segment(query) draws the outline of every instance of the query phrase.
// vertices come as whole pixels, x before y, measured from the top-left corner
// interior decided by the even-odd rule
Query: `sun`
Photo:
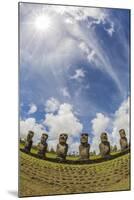
[[[49,16],[45,15],[38,15],[40,16],[36,16],[34,26],[35,24],[35,28],[40,31],[45,32],[43,31],[48,31],[50,29],[51,25],[51,20]]]

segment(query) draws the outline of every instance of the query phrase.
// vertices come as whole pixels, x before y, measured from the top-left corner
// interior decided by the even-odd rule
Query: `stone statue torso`
[[[68,145],[66,144],[63,145],[59,144],[57,146],[57,153],[58,155],[62,154],[66,154],[67,152]]]
[[[121,138],[120,141],[121,149],[123,150],[127,148],[128,148],[128,144],[126,136],[125,138]]]
[[[80,159],[88,159],[89,157],[89,153],[90,145],[88,144],[85,145],[81,144],[80,143],[79,150]]]
[[[99,146],[101,155],[104,156],[111,154],[110,153],[110,144],[107,140],[107,142],[101,142]]]

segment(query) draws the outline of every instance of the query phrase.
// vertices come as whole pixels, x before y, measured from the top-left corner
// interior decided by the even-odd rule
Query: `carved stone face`
[[[46,151],[47,149],[47,145],[46,141],[48,137],[49,136],[45,133],[43,133],[41,137],[41,140],[39,144],[38,145],[38,156],[41,158],[45,158]]]
[[[33,131],[29,131],[27,137],[24,150],[26,151],[24,152],[30,153],[30,152],[32,145],[33,142],[32,139],[34,135],[34,132]]]
[[[128,143],[125,131],[124,129],[120,129],[119,131],[120,137],[120,143],[121,149],[122,151],[128,148],[129,144],[128,146]]]
[[[89,157],[90,144],[88,144],[88,134],[86,133],[82,133],[81,136],[80,141],[81,143],[79,147],[79,154],[80,160],[88,160],[89,158]]]
[[[103,132],[101,135],[101,143],[99,145],[100,153],[102,157],[106,157],[110,155],[110,142],[109,144],[107,133]]]
[[[47,141],[48,137],[49,136],[45,133],[43,133],[41,137],[41,142],[43,143]]]
[[[88,142],[88,134],[86,133],[82,133],[81,135],[80,142],[81,140],[81,144],[87,144]]]
[[[29,131],[28,134],[31,139],[33,138],[34,134],[34,132],[33,131]]]
[[[101,135],[101,142],[105,142],[108,141],[107,133],[103,132]]]
[[[124,129],[120,129],[119,132],[121,138],[125,138],[126,136],[125,130]]]
[[[62,133],[61,135],[60,133],[59,139],[59,143],[63,145],[66,144],[66,143],[68,136],[66,133]]]
[[[59,144],[57,144],[57,148],[56,152],[57,154],[57,158],[60,160],[65,160],[66,158],[67,153],[68,149],[68,144],[66,143],[67,141],[68,135],[66,133],[62,133],[61,135],[60,133],[59,140]]]

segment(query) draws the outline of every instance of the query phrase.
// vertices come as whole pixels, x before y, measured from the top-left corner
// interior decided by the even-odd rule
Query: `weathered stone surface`
[[[60,133],[59,140],[59,144],[57,144],[57,150],[56,148],[57,158],[60,160],[65,160],[67,155],[68,149],[68,144],[66,143],[67,141],[68,135],[64,133],[62,133],[61,135]]]
[[[120,137],[120,143],[121,149],[122,151],[128,148],[129,147],[127,139],[126,134],[124,129],[120,129],[119,131]]]
[[[29,131],[27,136],[25,145],[24,150],[26,153],[30,153],[33,142],[32,137],[33,139],[34,133],[33,131]]]
[[[41,137],[41,140],[38,145],[38,156],[41,158],[45,158],[46,150],[47,152],[47,146],[48,146],[46,142],[48,138],[48,135],[45,133],[43,133]]]
[[[101,156],[106,158],[107,156],[107,159],[110,155],[110,142],[108,140],[107,133],[104,132],[102,133],[100,139],[101,137],[101,143],[99,145],[100,152]]]
[[[79,147],[79,154],[80,160],[88,160],[89,158],[90,144],[88,144],[88,134],[86,133],[85,133],[81,134],[80,143],[81,141],[81,143]]]

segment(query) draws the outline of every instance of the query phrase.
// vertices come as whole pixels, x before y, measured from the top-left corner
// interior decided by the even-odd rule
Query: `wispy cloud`
[[[72,63],[76,62],[76,57],[80,61],[85,57],[89,63],[93,63],[97,69],[101,70],[113,79],[121,93],[123,92],[122,85],[118,76],[118,72],[112,64],[106,49],[102,47],[98,40],[98,36],[92,26],[89,28],[88,26],[89,22],[94,23],[95,26],[101,25],[111,37],[115,30],[114,28],[114,24],[111,20],[106,9],[92,8],[78,8],[62,6],[44,6],[42,9],[40,6],[36,7],[32,5],[27,8],[28,17],[26,19],[22,14],[22,19],[26,22],[21,24],[21,56],[22,62],[26,63],[31,66],[32,70],[37,70],[41,75],[45,71],[51,66],[52,72],[55,75],[62,71],[62,75],[64,76],[65,68]],[[39,36],[39,34],[35,31],[33,32],[32,24],[29,25],[32,19],[33,15],[45,12],[49,16],[53,24],[53,28],[47,36],[43,35]],[[84,22],[86,26],[81,26],[80,22]],[[106,23],[109,24],[109,28],[104,27]],[[65,19],[69,22],[70,23],[65,23]],[[72,26],[72,20],[76,20],[74,21]],[[60,17],[62,14],[62,18]],[[54,40],[51,39],[54,38]]]
[[[31,103],[30,106],[30,108],[28,112],[29,115],[35,113],[37,110],[37,106],[33,103]]]
[[[95,51],[84,42],[81,42],[79,45],[80,48],[86,57],[89,62],[93,62],[92,61],[94,62],[94,57],[95,59],[94,54],[95,56]]]
[[[70,94],[67,88],[68,87],[64,87],[60,89],[61,94],[65,97],[70,98]]]
[[[111,9],[93,8],[66,6],[57,6],[26,4],[22,3],[20,11],[20,69],[21,75],[20,80],[21,94],[21,98],[24,105],[22,109],[27,106],[24,116],[21,117],[22,133],[33,127],[37,133],[46,130],[45,126],[49,126],[49,133],[58,134],[62,131],[67,131],[74,137],[82,131],[83,127],[94,134],[93,145],[96,149],[99,138],[99,132],[111,128],[110,140],[114,142],[112,138],[116,140],[116,132],[122,125],[127,130],[128,125],[127,120],[128,115],[126,111],[117,108],[124,98],[128,96],[129,92],[129,86],[128,82],[129,76],[129,43],[128,24],[120,17],[114,17],[114,13]],[[42,14],[47,16],[51,25],[46,31],[40,32],[35,25],[36,18]],[[78,147],[78,141],[74,141],[72,136],[70,143],[73,149]],[[45,124],[40,124],[38,120],[42,120],[43,111],[45,116]],[[25,117],[32,114],[38,118],[31,118],[25,119]],[[52,144],[57,139],[53,137],[48,141]],[[88,119],[92,120],[92,129],[87,122]],[[121,16],[128,11],[120,11]],[[44,110],[39,113],[42,108]],[[79,111],[79,115],[75,114]],[[125,102],[121,107],[124,107]]]
[[[112,21],[109,28],[105,28],[106,32],[112,37],[113,33],[115,32],[114,23]]]
[[[75,72],[75,74],[70,77],[71,79],[80,80],[82,80],[80,79],[85,77],[85,71],[82,69],[76,69]]]

